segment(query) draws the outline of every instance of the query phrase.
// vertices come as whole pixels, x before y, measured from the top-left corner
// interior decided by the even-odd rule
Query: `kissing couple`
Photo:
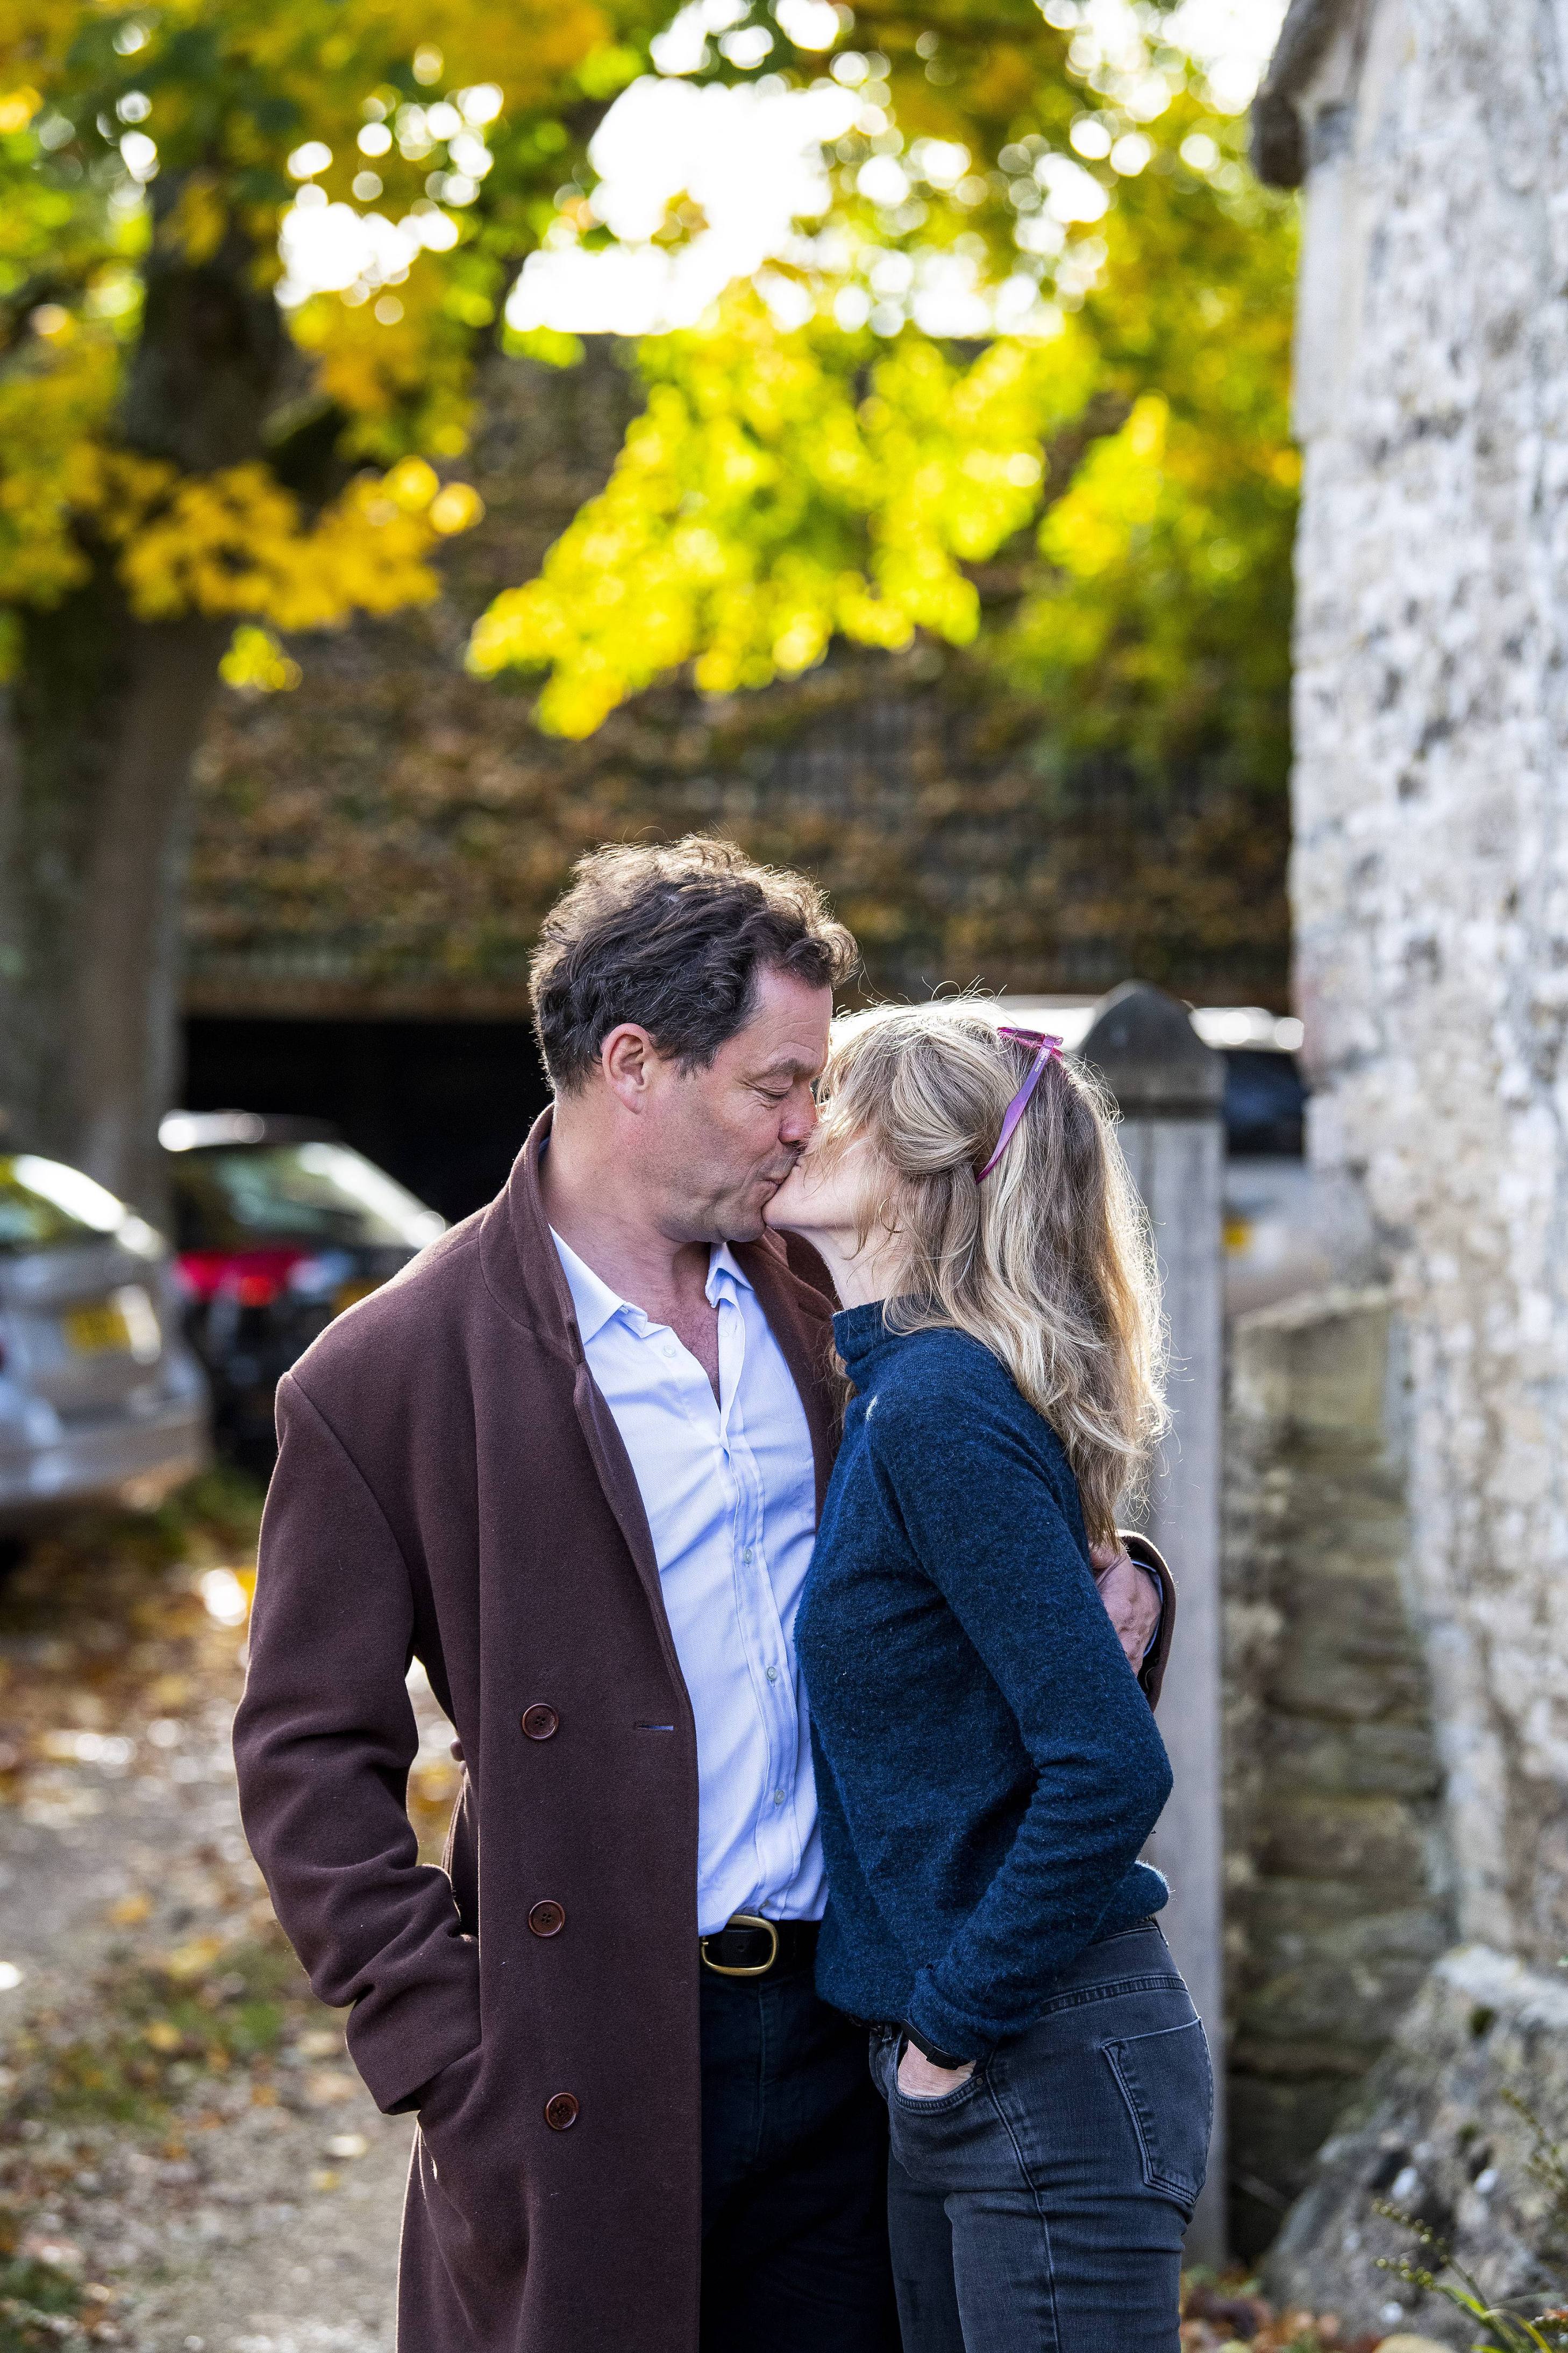
[[[417,2115],[397,2286],[402,2353],[1176,2353],[1182,2236],[1205,2174],[1212,2088],[1205,2035],[1156,1921],[1167,1885],[1139,1856],[1172,1786],[1152,1710],[1170,1646],[1175,1592],[1158,1556],[1115,1527],[1163,1424],[1158,1311],[1149,1238],[1101,1092],[1049,1039],[1011,1030],[973,999],[831,1018],[857,950],[812,883],[700,838],[590,855],[545,922],[531,973],[537,1037],[553,1092],[499,1197],[327,1329],[283,1381],[236,1751],[246,1828],[282,1923],[381,2108]],[[405,1799],[418,1741],[405,1679],[416,1660],[455,1728],[463,1777],[441,1867],[421,1862]]]

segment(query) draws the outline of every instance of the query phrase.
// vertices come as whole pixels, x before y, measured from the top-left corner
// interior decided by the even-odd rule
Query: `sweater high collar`
[[[886,1356],[901,1345],[906,1335],[889,1331],[884,1315],[886,1302],[879,1301],[840,1311],[833,1318],[834,1335],[838,1354],[853,1384],[861,1388]]]

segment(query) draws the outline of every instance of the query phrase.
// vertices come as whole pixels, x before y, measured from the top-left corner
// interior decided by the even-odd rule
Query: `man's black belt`
[[[721,1930],[700,1938],[700,1958],[704,1968],[716,1976],[736,1981],[756,1981],[785,1975],[814,1962],[820,1925],[816,1922],[773,1922],[755,1915],[738,1913]]]

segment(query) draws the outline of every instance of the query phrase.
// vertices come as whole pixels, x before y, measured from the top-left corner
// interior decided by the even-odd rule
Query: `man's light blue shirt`
[[[826,1892],[805,1703],[795,1660],[794,1627],[816,1537],[815,1472],[809,1429],[796,1388],[752,1287],[726,1245],[712,1250],[706,1293],[718,1311],[720,1393],[673,1332],[618,1296],[555,1234],[590,1372],[609,1407],[633,1466],[648,1521],[671,1632],[695,1716],[699,1768],[699,1934],[713,1934],[738,1910],[778,1919],[819,1919]]]

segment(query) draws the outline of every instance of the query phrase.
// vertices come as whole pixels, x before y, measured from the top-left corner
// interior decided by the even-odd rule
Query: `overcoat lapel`
[[[801,1300],[805,1290],[775,1247],[765,1241],[738,1246],[734,1253],[752,1284],[802,1401],[811,1438],[815,1471],[816,1518],[820,1519],[837,1449],[838,1430],[828,1377],[831,1360],[831,1325],[802,1308]]]
[[[553,1116],[548,1106],[534,1124],[509,1179],[506,1197],[521,1283],[535,1305],[547,1302],[552,1322],[558,1322],[560,1342],[572,1365],[574,1409],[595,1475],[622,1534],[657,1629],[674,1684],[689,1718],[689,1702],[668,1621],[655,1548],[647,1514],[631,1461],[607,1404],[592,1377],[578,1329],[573,1300],[543,1210],[539,1186],[539,1163]]]

